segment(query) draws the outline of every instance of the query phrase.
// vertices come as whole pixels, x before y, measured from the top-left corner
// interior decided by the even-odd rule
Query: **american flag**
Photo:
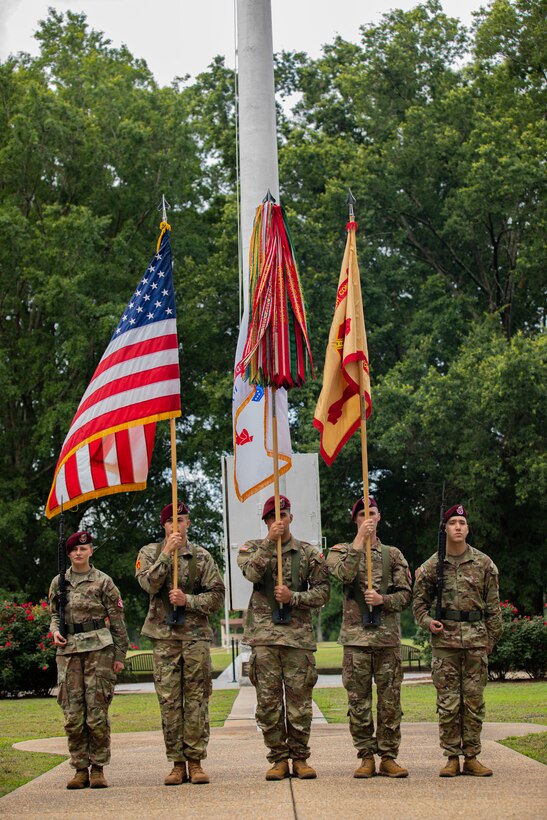
[[[89,499],[119,492],[144,489],[153,449],[156,421],[180,416],[180,378],[171,249],[166,224],[162,223],[163,232],[158,250],[133,294],[81,400],[61,450],[46,508],[46,517],[51,518],[61,511],[61,502],[66,510]]]

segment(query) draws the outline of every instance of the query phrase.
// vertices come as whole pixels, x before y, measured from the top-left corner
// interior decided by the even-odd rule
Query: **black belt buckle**
[[[272,620],[274,624],[279,625],[286,625],[290,623],[292,619],[291,609],[292,610],[290,605],[286,604],[279,608],[272,610]]]
[[[185,607],[178,606],[172,608],[167,614],[166,623],[171,626],[175,626],[184,624],[185,618]]]
[[[379,606],[373,606],[371,611],[367,606],[366,610],[362,614],[362,622],[363,626],[368,627],[378,627],[381,623],[381,615]]]

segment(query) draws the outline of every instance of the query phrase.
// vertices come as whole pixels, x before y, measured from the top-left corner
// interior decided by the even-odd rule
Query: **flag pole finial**
[[[162,221],[165,222],[167,221],[167,208],[171,208],[171,206],[167,201],[164,195],[162,195],[162,199],[160,204],[157,206],[157,210],[161,210],[162,212]]]
[[[351,222],[355,221],[354,211],[354,207],[356,204],[356,200],[352,193],[351,189],[348,187],[348,196],[346,201],[348,205],[349,209],[349,219]]]
[[[269,188],[268,189],[267,193],[263,200],[263,203],[266,203],[271,202],[272,204],[276,204],[276,200],[274,196],[272,194]]]

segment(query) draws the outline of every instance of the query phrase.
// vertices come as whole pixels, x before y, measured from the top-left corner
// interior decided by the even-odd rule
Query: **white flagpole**
[[[244,305],[248,300],[248,261],[250,240],[256,208],[269,190],[279,204],[279,183],[274,81],[271,0],[237,0],[237,43],[239,154],[240,182],[240,227],[242,247]]]

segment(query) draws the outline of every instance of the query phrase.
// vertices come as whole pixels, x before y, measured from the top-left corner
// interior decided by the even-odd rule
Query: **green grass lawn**
[[[64,760],[65,756],[20,751],[12,748],[12,744],[25,740],[64,735],[62,712],[54,698],[0,700],[0,710],[3,738],[0,742],[0,797],[57,765]],[[159,707],[156,694],[119,695],[115,697],[109,711],[113,733],[161,730]],[[222,726],[239,691],[235,690],[214,690],[209,703],[210,726]]]
[[[489,683],[485,690],[486,710],[486,720],[492,722],[510,722],[533,723],[547,725],[547,683],[522,681],[513,683]],[[404,685],[401,690],[401,697],[404,716],[402,721],[415,722],[436,722],[436,693],[432,684],[419,684],[415,685]],[[347,694],[344,688],[314,689],[314,699],[329,723],[347,723]],[[515,738],[508,738],[503,741],[505,745],[544,763],[547,763],[547,732]],[[376,691],[373,687],[373,702],[376,707]]]
[[[320,672],[323,669],[342,669],[343,651],[343,647],[335,642],[323,642],[318,644],[317,650],[315,654],[317,668]],[[403,643],[414,647],[414,642],[410,639],[404,639]]]

